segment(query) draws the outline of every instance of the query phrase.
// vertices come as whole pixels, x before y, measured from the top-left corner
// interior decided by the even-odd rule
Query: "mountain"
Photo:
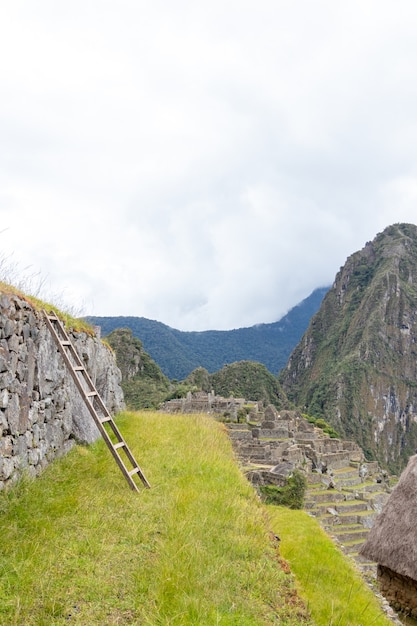
[[[279,379],[289,399],[313,416],[322,417],[338,430],[344,438],[353,438],[363,448],[368,459],[375,459],[392,471],[400,470],[417,448],[417,226],[410,224],[395,224],[387,228],[361,250],[350,256],[335,278],[335,282],[324,298],[319,310],[312,319],[305,334],[291,355],[287,366],[280,374]]]
[[[118,328],[129,328],[135,337],[141,340],[144,349],[159,366],[165,375],[171,379],[183,380],[190,372],[199,367],[203,367],[211,373],[218,370],[227,364],[243,360],[256,361],[264,364],[274,375],[285,366],[291,352],[304,333],[312,316],[318,310],[328,287],[315,290],[311,295],[289,311],[284,317],[277,322],[227,331],[215,331],[187,332],[174,329],[160,322],[140,317],[87,317],[87,322],[101,327],[104,336]]]
[[[249,361],[240,361],[225,366],[221,369],[210,376],[211,388],[214,389],[216,394],[225,397],[242,397],[249,400],[262,401],[265,406],[272,404],[279,409],[289,408],[288,400],[276,378],[263,364]]]
[[[170,389],[169,381],[149,355],[144,351],[141,341],[133,336],[131,329],[121,328],[113,331],[105,338],[115,353],[117,365],[121,371],[122,379],[121,386],[123,390],[126,404],[129,409],[136,410],[147,408],[156,408],[168,393]]]
[[[144,350],[140,340],[133,337],[131,329],[121,328],[111,332],[106,339],[115,354],[117,364],[121,371],[122,377],[121,385],[123,390],[126,404],[130,410],[137,410],[145,408],[158,408],[163,401],[170,398],[185,397],[188,391],[203,390],[207,392],[215,389],[217,395],[241,397],[256,401],[263,401],[265,405],[273,404],[279,408],[288,408],[288,401],[278,382],[277,377],[270,373],[264,365],[256,362],[242,361],[227,365],[217,372],[210,374],[205,369],[200,367],[193,371],[183,383],[173,385],[163,373],[159,367]]]

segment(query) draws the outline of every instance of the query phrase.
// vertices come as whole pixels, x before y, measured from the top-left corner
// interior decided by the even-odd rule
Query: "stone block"
[[[14,454],[16,455],[19,460],[19,467],[22,468],[27,466],[28,462],[27,445],[27,441],[25,435],[20,435],[15,442],[14,450]]]
[[[7,436],[0,438],[0,456],[3,457],[11,457],[13,453],[13,440],[11,436]]]
[[[34,448],[28,451],[28,461],[29,465],[36,466],[40,461],[40,451],[38,448]]]
[[[9,399],[9,394],[7,390],[8,389],[2,389],[0,392],[0,409],[4,409],[7,408]]]
[[[0,456],[0,480],[7,480],[11,477],[13,472],[15,468],[15,464],[13,458],[3,457],[2,459]]]
[[[31,329],[29,324],[28,323],[24,323],[22,329],[22,334],[25,345],[31,339],[31,335],[30,331]]]
[[[12,393],[9,398],[8,406],[5,411],[5,415],[11,434],[14,435],[19,434],[19,418],[20,412],[19,397],[17,393]]]
[[[14,335],[11,335],[8,341],[8,345],[10,352],[13,352],[17,354],[19,351],[19,344],[20,346],[19,338],[17,335],[13,334]]]
[[[15,321],[7,317],[5,323],[3,327],[3,332],[4,338],[8,339],[14,335],[15,327]]]

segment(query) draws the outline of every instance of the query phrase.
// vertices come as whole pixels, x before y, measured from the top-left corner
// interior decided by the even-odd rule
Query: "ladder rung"
[[[65,341],[61,341],[61,345],[64,346],[70,346],[72,345],[70,341],[64,340]]]
[[[114,444],[114,449],[118,449],[125,446],[126,445],[124,441]]]
[[[103,423],[109,422],[113,420],[112,419],[110,416],[107,416],[103,418],[100,418],[100,422]]]
[[[93,397],[98,395],[98,392],[96,391],[91,391],[86,393],[87,397]]]
[[[77,371],[83,371],[86,369],[82,366],[74,366],[74,370]]]
[[[140,468],[138,467],[133,468],[131,471],[128,472],[130,477],[131,476],[132,476],[140,471]]]

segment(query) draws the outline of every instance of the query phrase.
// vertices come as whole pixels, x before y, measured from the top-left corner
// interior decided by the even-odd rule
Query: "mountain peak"
[[[365,451],[369,459],[375,458],[382,464],[396,470],[404,465],[417,446],[417,288],[417,227],[412,224],[393,224],[379,234],[361,250],[351,255],[338,273],[318,312],[313,318],[303,338],[291,355],[288,365],[281,375],[281,382],[289,398],[313,415],[322,416],[346,437],[355,439]]]

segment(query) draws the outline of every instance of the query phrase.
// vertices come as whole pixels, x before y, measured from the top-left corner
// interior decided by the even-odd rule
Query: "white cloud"
[[[50,291],[66,296],[86,313],[101,315],[143,315],[182,329],[232,328],[276,320],[319,285],[330,284],[346,258],[392,222],[416,222],[417,48],[415,37],[417,5],[410,0],[393,4],[387,0],[318,1],[227,0],[201,3],[133,0],[77,1],[65,4],[48,1],[15,0],[0,8],[0,139],[0,211],[2,252],[47,275]]]

